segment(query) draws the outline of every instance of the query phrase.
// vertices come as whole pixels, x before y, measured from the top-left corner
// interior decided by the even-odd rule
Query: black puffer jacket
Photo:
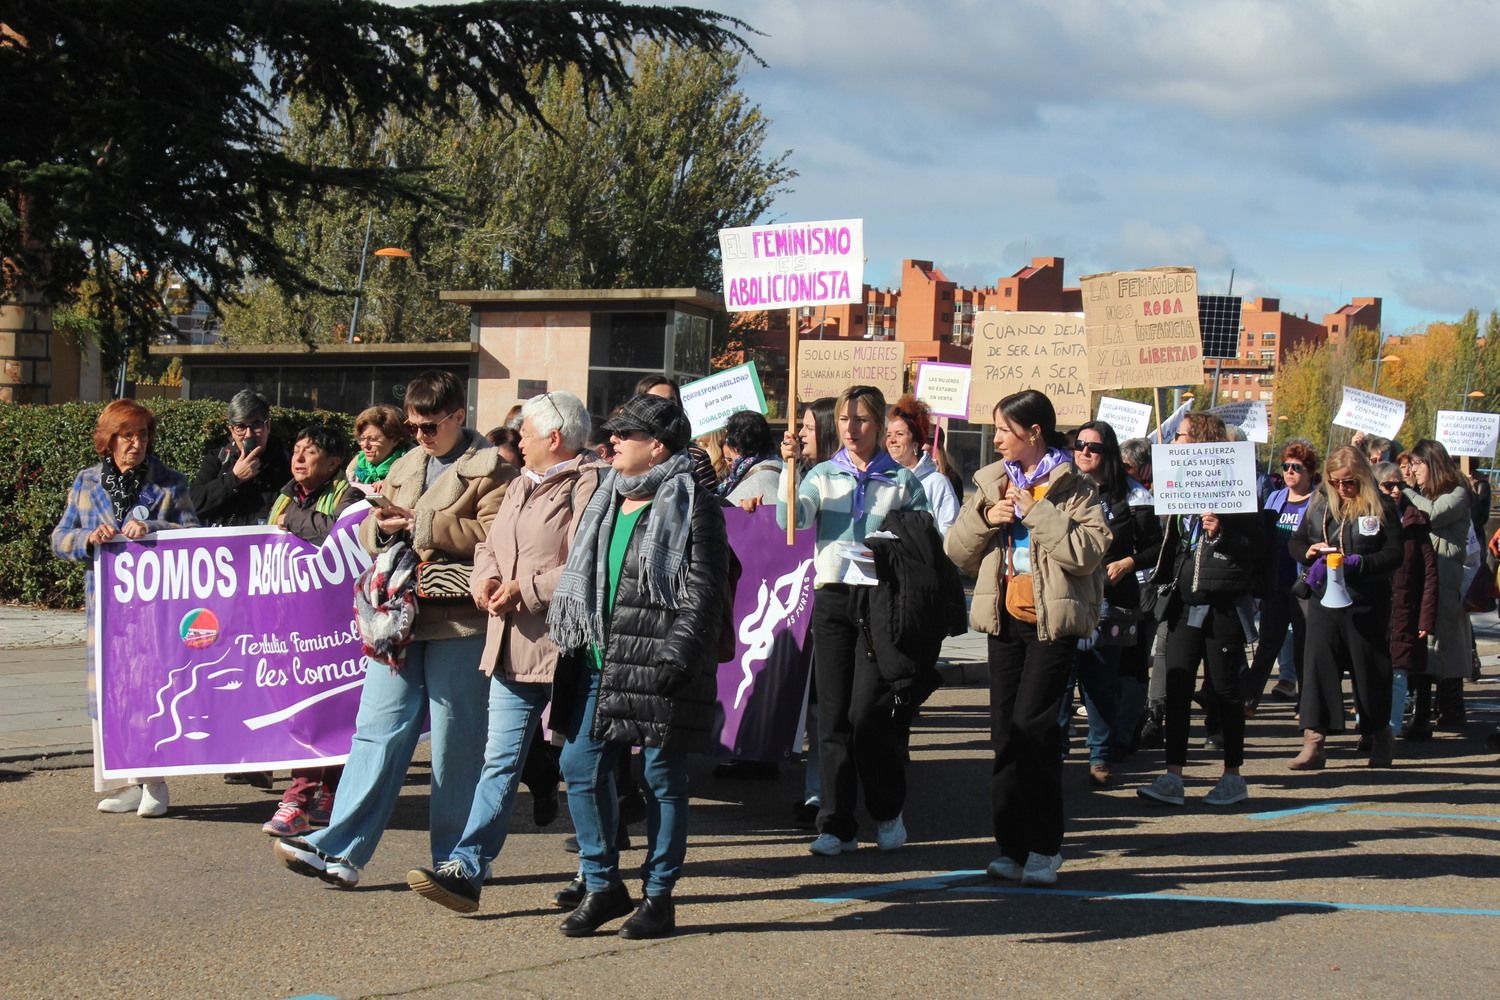
[[[646,508],[634,530],[622,566],[612,616],[607,626],[606,648],[598,704],[589,735],[595,739],[683,751],[705,751],[716,733],[718,648],[729,577],[729,550],[721,504],[709,491],[696,490],[689,540],[688,572],[676,612],[651,603],[639,577],[640,545],[648,530],[653,508]],[[561,664],[554,684],[552,728],[568,728],[556,713],[574,703],[567,689],[581,680],[577,671],[589,669],[580,656],[570,656],[568,665]],[[657,680],[666,662],[693,675],[686,687],[667,697],[657,693]]]
[[[1195,548],[1190,549],[1181,537],[1179,516],[1165,517],[1165,532],[1154,581],[1160,584],[1176,582],[1178,595],[1189,604],[1213,604],[1220,600],[1253,594],[1260,580],[1260,564],[1267,556],[1261,518],[1258,513],[1219,514],[1220,532],[1212,540],[1203,535]]]
[[[197,475],[191,482],[190,495],[199,520],[204,526],[245,525],[264,524],[274,501],[291,476],[288,452],[275,436],[269,438],[261,456],[261,467],[255,478],[242,482],[232,471],[241,453],[232,442],[214,451],[204,452]]]

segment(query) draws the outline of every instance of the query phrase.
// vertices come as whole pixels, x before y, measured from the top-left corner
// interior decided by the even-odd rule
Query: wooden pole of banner
[[[788,432],[794,436],[798,435],[798,390],[797,381],[798,359],[798,335],[796,309],[788,309],[789,335],[788,410],[787,414]],[[788,546],[794,546],[797,516],[797,470],[795,460],[788,470],[786,539]]]
[[[1153,388],[1153,409],[1157,424],[1157,443],[1164,443],[1160,401],[1163,390],[1161,387]]]

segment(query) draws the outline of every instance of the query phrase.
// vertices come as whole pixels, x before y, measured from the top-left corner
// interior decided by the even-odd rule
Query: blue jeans
[[[1088,715],[1088,732],[1087,743],[1091,765],[1101,765],[1124,757],[1124,746],[1130,734],[1120,734],[1124,739],[1116,743],[1115,720],[1118,713],[1121,692],[1119,669],[1123,646],[1096,646],[1092,649],[1076,651],[1073,658],[1073,676],[1082,692]],[[1059,721],[1066,742],[1073,706],[1073,684],[1071,678],[1062,700]]]
[[[430,840],[434,864],[448,858],[463,832],[480,774],[486,725],[484,687],[490,681],[477,669],[486,636],[414,641],[407,648],[406,662],[398,673],[382,663],[367,660],[354,737],[329,826],[304,838],[321,855],[362,868],[369,862],[392,814],[425,721],[430,717],[432,753]]]
[[[466,876],[477,886],[485,866],[501,853],[507,835],[509,822],[527,752],[550,695],[550,685],[507,681],[498,671],[491,679],[488,713],[488,732],[482,772],[463,834],[450,857],[463,862]]]
[[[597,704],[601,674],[589,669],[575,695],[583,707],[574,714],[560,762],[579,848],[580,870],[588,892],[602,891],[621,881],[618,855],[614,845],[618,819],[618,806],[613,774],[619,755],[631,752],[627,744],[593,739],[589,734]],[[643,788],[647,804],[647,855],[643,868],[645,894],[651,896],[669,895],[679,877],[686,854],[689,797],[686,753],[643,747]]]

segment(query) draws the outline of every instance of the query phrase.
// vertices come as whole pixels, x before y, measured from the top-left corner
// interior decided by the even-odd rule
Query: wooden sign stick
[[[798,434],[798,395],[797,380],[798,358],[798,335],[796,309],[788,309],[789,332],[788,410],[787,414],[788,430],[794,437]],[[797,468],[794,460],[788,470],[786,541],[789,547],[794,545],[797,515]]]

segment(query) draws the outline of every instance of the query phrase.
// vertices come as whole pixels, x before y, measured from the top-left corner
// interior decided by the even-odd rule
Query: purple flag
[[[110,778],[277,769],[339,763],[348,755],[366,666],[353,613],[354,582],[371,560],[357,539],[359,525],[370,507],[359,503],[344,514],[322,546],[314,546],[277,527],[187,529],[163,532],[142,541],[98,546],[95,569],[98,640],[96,644],[103,774]]]

